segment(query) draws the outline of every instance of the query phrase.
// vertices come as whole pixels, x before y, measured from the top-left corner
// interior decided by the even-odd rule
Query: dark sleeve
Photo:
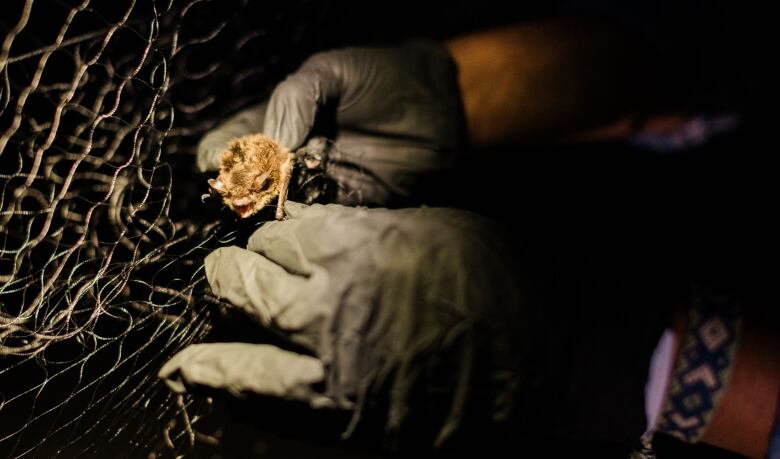
[[[648,282],[628,279],[625,275],[595,270],[585,264],[567,262],[563,264],[550,263],[538,272],[539,278],[534,280],[533,292],[538,324],[535,340],[536,353],[532,366],[534,376],[523,394],[520,409],[527,432],[573,443],[629,446],[635,444],[646,428],[644,401],[650,358],[667,322],[668,309],[660,299],[659,286]]]

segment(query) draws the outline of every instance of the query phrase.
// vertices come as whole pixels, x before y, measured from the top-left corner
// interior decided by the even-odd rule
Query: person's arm
[[[582,17],[536,21],[451,39],[445,44],[458,66],[458,76],[471,143],[476,147],[509,143],[542,142],[581,139],[621,138],[630,134],[635,116],[647,114],[652,100],[653,79],[647,71],[649,57],[647,51],[626,31],[604,20]]]
[[[646,69],[652,68],[650,53],[626,30],[605,20],[592,17],[574,17],[536,21],[449,39],[444,45],[457,66],[457,78],[471,144],[478,147],[504,143],[553,142],[624,138],[631,134],[637,119],[650,111],[655,80]],[[295,116],[316,112],[316,107],[290,107],[296,101],[304,105],[316,102],[305,97],[307,84],[294,86],[302,81],[316,88],[331,87],[344,89],[337,99],[348,95],[363,95],[361,103],[351,102],[343,106],[366,106],[371,109],[342,108],[342,118],[354,118],[353,123],[368,122],[372,133],[378,131],[374,125],[386,112],[391,116],[397,112],[383,105],[397,106],[397,100],[387,95],[395,92],[417,94],[422,87],[424,94],[449,94],[449,69],[442,58],[434,53],[429,56],[432,65],[424,66],[419,62],[384,60],[377,57],[393,52],[364,49],[321,54],[281,84],[274,93],[277,100],[268,127],[264,125],[265,106],[254,107],[231,118],[203,138],[198,147],[198,165],[201,171],[218,170],[219,156],[229,139],[252,132],[263,132],[272,137],[295,134],[294,149],[302,142],[311,126]],[[447,118],[440,113],[452,112],[450,118],[457,118],[453,104],[437,99],[437,104],[415,105],[405,112],[414,116],[400,126],[408,130],[422,129],[426,132],[439,126],[455,126],[450,121],[433,124],[429,120]],[[380,62],[393,84],[400,82],[394,75],[415,75],[425,68],[437,70],[414,86],[396,87],[378,85],[366,74]],[[330,86],[312,79],[325,78],[329,83],[333,76],[329,72],[305,72],[316,61],[320,67],[350,68],[350,72],[337,74],[345,80]],[[455,142],[453,129],[439,129],[443,132],[437,134],[448,142]],[[395,67],[412,65],[416,72],[398,72]],[[422,106],[437,112],[433,117],[421,111]],[[437,91],[424,86],[435,80]],[[348,116],[344,110],[359,111],[356,116]]]

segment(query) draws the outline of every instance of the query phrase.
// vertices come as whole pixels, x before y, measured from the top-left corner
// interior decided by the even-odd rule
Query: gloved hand
[[[198,148],[198,164],[202,171],[218,169],[220,156],[230,139],[245,134],[261,132],[294,151],[314,140],[309,149],[322,152],[324,144],[320,134],[325,134],[329,140],[326,150],[327,158],[319,168],[337,185],[332,201],[349,205],[397,205],[423,201],[425,185],[454,164],[458,151],[465,141],[465,131],[455,64],[442,46],[425,42],[414,42],[399,47],[377,48],[348,48],[314,55],[275,89],[269,101],[239,114],[205,136]],[[319,126],[335,124],[336,129],[313,136],[312,130]]]
[[[521,290],[513,265],[514,256],[497,226],[474,214],[446,208],[380,209],[353,208],[336,205],[307,206],[288,201],[286,221],[266,223],[250,237],[247,249],[226,246],[213,252],[205,259],[206,274],[213,292],[264,326],[286,333],[291,341],[311,351],[313,357],[266,345],[226,343],[192,345],[175,356],[158,373],[174,391],[184,392],[189,384],[205,385],[235,392],[249,392],[307,402],[314,407],[337,407],[354,410],[353,427],[359,418],[367,400],[389,397],[386,431],[397,432],[408,421],[435,412],[437,440],[439,444],[460,426],[467,408],[477,399],[489,405],[473,412],[487,413],[493,420],[507,414],[517,375],[517,362],[523,358],[522,343],[529,323],[521,318]],[[323,392],[314,391],[313,383],[322,383]],[[413,403],[414,394],[424,397]]]

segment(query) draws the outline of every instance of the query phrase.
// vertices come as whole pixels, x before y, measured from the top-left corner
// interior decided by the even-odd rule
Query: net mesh
[[[292,66],[309,29],[328,4],[300,2],[294,22],[283,10],[264,3],[227,0],[82,2],[17,0],[3,5],[0,57],[0,421],[0,457],[37,457],[174,456],[194,451],[197,443],[215,440],[197,432],[198,421],[209,412],[209,401],[173,396],[155,376],[164,361],[187,344],[202,340],[210,330],[211,302],[201,261],[209,251],[236,238],[235,232],[218,225],[217,214],[204,212],[198,197],[206,185],[192,181],[194,145],[200,137],[228,114],[266,95],[271,83]]]

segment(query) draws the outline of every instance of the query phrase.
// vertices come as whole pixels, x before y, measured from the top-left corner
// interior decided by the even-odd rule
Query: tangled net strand
[[[192,450],[197,441],[214,442],[194,429],[209,408],[208,403],[173,395],[156,379],[156,372],[166,359],[188,344],[202,340],[208,334],[211,298],[202,268],[203,257],[214,248],[232,241],[236,233],[219,225],[216,215],[204,215],[197,197],[206,187],[192,182],[194,146],[198,139],[227,115],[260,98],[276,76],[271,69],[290,70],[275,49],[274,30],[287,31],[285,46],[301,41],[307,18],[299,16],[292,25],[281,11],[262,5],[250,7],[247,1],[165,0],[111,2],[19,0],[10,4],[0,21],[4,36],[0,53],[0,363],[0,457],[136,456],[148,453],[179,455]],[[258,26],[256,8],[263,8],[265,25]]]

